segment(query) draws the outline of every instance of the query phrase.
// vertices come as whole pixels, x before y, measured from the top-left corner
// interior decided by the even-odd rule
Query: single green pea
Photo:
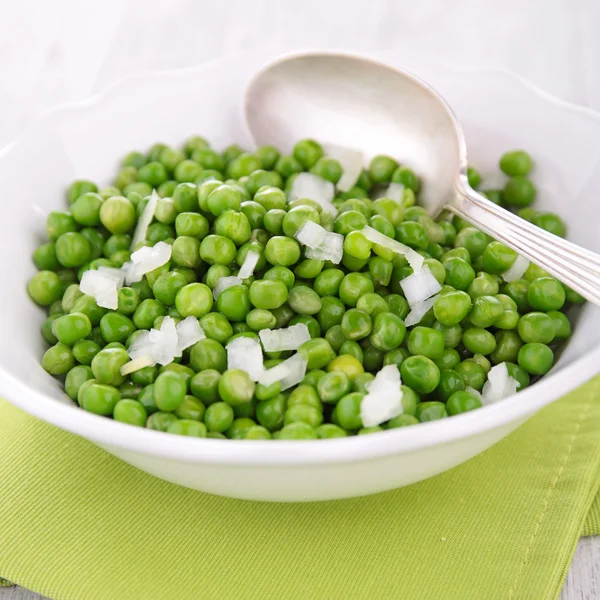
[[[566,293],[559,281],[551,277],[541,277],[531,282],[527,291],[527,300],[530,306],[536,310],[541,311],[559,310],[564,304],[566,300]]]
[[[293,423],[305,423],[314,428],[319,426],[323,420],[323,414],[317,409],[311,406],[298,404],[299,405],[292,406],[287,409],[284,416],[284,427]]]
[[[339,298],[332,296],[326,296],[321,299],[321,308],[317,315],[317,320],[319,325],[322,330],[326,331],[335,325],[341,324],[346,308]]]
[[[325,264],[325,262],[321,260],[307,258],[303,260],[295,267],[294,272],[295,276],[302,279],[315,279],[322,270]]]
[[[125,340],[136,330],[136,326],[130,318],[117,312],[109,312],[101,318],[99,326],[103,337],[108,342],[122,342]],[[90,325],[90,332],[91,330],[91,323]]]
[[[462,376],[466,387],[470,387],[476,390],[480,391],[482,388],[486,379],[486,373],[482,366],[480,366],[477,362],[471,361],[463,361],[453,369]]]
[[[69,268],[82,266],[91,259],[91,245],[87,238],[79,232],[68,232],[63,234],[56,240],[55,249],[57,259],[62,266]]]
[[[476,169],[471,166],[468,166],[467,173],[468,182],[470,186],[474,189],[478,188],[480,184],[482,179],[480,173]]]
[[[146,241],[153,245],[160,241],[172,241],[175,235],[174,228],[170,225],[156,222],[151,225],[148,228],[146,236]]]
[[[513,331],[504,331],[500,330],[495,333],[496,346],[495,350],[490,355],[490,360],[495,364],[499,364],[503,362],[512,362],[517,361],[518,353],[523,344],[518,334]]]
[[[257,384],[255,390],[255,397],[260,401],[265,401],[274,398],[281,393],[281,383],[277,381],[272,384],[268,385],[261,384]]]
[[[166,307],[156,299],[146,299],[141,302],[135,311],[132,319],[135,326],[139,329],[152,329],[155,320],[160,316],[164,316],[166,313]]]
[[[104,200],[98,193],[89,192],[81,195],[71,206],[71,212],[76,222],[81,225],[86,226],[98,226],[100,223],[100,209]]]
[[[533,164],[531,157],[525,150],[514,150],[505,153],[500,157],[499,164],[500,168],[506,175],[513,176],[526,176],[532,170]]]
[[[464,391],[457,391],[453,394],[452,394],[446,403],[446,409],[449,415],[452,416],[462,413],[481,408],[482,404],[480,399],[474,394]]]
[[[565,237],[566,233],[566,225],[558,214],[548,212],[546,213],[537,213],[532,220],[533,224],[551,233],[560,237]]]
[[[177,236],[183,236],[194,237],[202,240],[208,235],[210,227],[207,219],[203,215],[193,212],[181,212],[176,216],[175,223],[175,228]]]
[[[440,377],[440,372],[437,366],[430,358],[420,355],[415,355],[408,358],[403,361],[400,367],[402,381],[408,386],[418,393],[427,394],[432,393],[439,383]]]
[[[292,152],[293,157],[306,169],[310,169],[323,155],[323,149],[319,143],[311,139],[303,139],[296,143]]]
[[[542,312],[531,312],[519,318],[518,327],[518,333],[524,343],[537,342],[547,344],[553,341],[556,332],[555,323],[552,317]]]
[[[234,412],[232,407],[228,404],[224,402],[217,402],[210,405],[206,410],[204,417],[204,421],[209,432],[216,432],[223,433],[232,426],[234,419]]]
[[[482,255],[484,271],[495,274],[501,274],[510,268],[517,258],[517,253],[513,250],[496,241],[492,241],[486,246]]]
[[[289,291],[294,285],[295,281],[295,276],[293,272],[286,267],[280,266],[275,266],[268,270],[263,274],[263,280],[274,280],[283,282]]]
[[[132,237],[128,234],[113,234],[104,242],[102,250],[103,255],[107,258],[109,258],[115,253],[122,250],[126,250],[130,249]]]
[[[490,239],[482,232],[473,227],[467,227],[458,232],[454,244],[455,248],[459,247],[463,247],[467,249],[472,259],[475,259],[482,255]]]
[[[302,344],[298,349],[298,353],[305,357],[307,360],[307,370],[320,369],[328,365],[335,355],[331,346],[327,340],[323,338],[314,338]]]
[[[324,423],[315,429],[316,434],[318,439],[330,439],[343,437],[347,437],[347,433],[340,427],[332,423]]]
[[[338,292],[340,298],[347,306],[356,307],[359,298],[364,294],[374,292],[374,285],[372,280],[362,273],[350,273],[345,276],[340,284]]]
[[[193,268],[197,266],[199,261],[200,241],[196,238],[188,236],[179,236],[174,241],[172,245],[172,251],[171,260],[175,265],[186,268]]]
[[[335,404],[344,396],[350,393],[352,385],[348,376],[344,373],[340,371],[336,371],[325,374],[319,381],[317,385],[317,391],[320,398],[323,402]]]
[[[503,294],[509,297],[516,305],[519,312],[524,312],[530,309],[528,298],[528,290],[530,286],[530,282],[523,279],[519,279],[505,284],[502,290]]]
[[[441,356],[434,360],[435,363],[441,371],[447,369],[453,370],[461,361],[460,355],[456,349],[452,348],[445,348]]]
[[[220,400],[218,393],[218,383],[221,375],[219,371],[215,369],[207,368],[197,373],[191,379],[189,383],[191,393],[202,401],[206,407]],[[195,359],[196,364],[200,358],[203,363],[209,363],[210,359],[210,348],[205,347],[198,352]]]
[[[499,291],[499,285],[496,279],[490,274],[483,272],[479,272],[476,277],[469,286],[467,291],[470,297],[474,300],[480,296],[495,296]]]
[[[113,386],[108,384],[92,383],[82,390],[82,398],[81,405],[84,410],[100,415],[109,416],[113,414],[114,409],[120,398],[120,391]]]
[[[391,181],[393,175],[398,168],[398,164],[397,161],[390,157],[385,155],[378,155],[373,158],[369,164],[368,171],[369,176],[374,183],[386,183]]]
[[[536,188],[532,181],[526,177],[521,175],[517,175],[510,178],[505,185],[503,190],[506,203],[515,207],[521,208],[530,206],[535,200],[537,192]]]
[[[392,175],[391,181],[394,183],[398,183],[402,184],[406,188],[412,190],[415,194],[419,192],[420,186],[420,180],[410,168],[402,166],[397,167]]]
[[[153,188],[157,187],[162,183],[167,180],[168,176],[167,171],[164,165],[157,161],[151,161],[139,168],[137,174],[138,180],[148,184]]]
[[[354,210],[339,214],[335,219],[334,224],[334,232],[345,236],[354,231],[360,230],[368,224],[368,220],[361,212]]]
[[[365,312],[372,317],[380,313],[390,312],[388,304],[378,293],[365,293],[357,300],[356,308]]]
[[[229,321],[238,322],[244,321],[251,308],[248,288],[243,285],[237,285],[226,289],[220,294],[217,300],[217,305],[218,311],[224,315]]]
[[[419,420],[415,416],[406,414],[401,414],[387,422],[386,429],[392,429],[396,428],[409,426],[414,425],[419,423]]]
[[[270,209],[265,215],[263,221],[264,228],[273,236],[280,236],[283,232],[283,220],[287,212],[281,209]]]
[[[72,204],[82,195],[89,192],[97,192],[98,188],[96,184],[90,181],[81,179],[80,180],[76,180],[71,183],[67,191],[67,197],[69,204]]]
[[[207,432],[205,424],[201,422],[193,420],[180,419],[172,423],[167,427],[166,432],[168,433],[193,437],[203,438],[207,437]]]
[[[322,301],[318,294],[310,287],[303,285],[298,285],[291,289],[288,295],[287,301],[292,310],[301,315],[313,315],[318,313],[322,307]]]
[[[180,419],[185,419],[189,420],[202,421],[205,415],[206,408],[200,400],[191,395],[186,395],[183,402],[175,409],[174,414]]]
[[[345,276],[344,272],[340,269],[336,268],[329,268],[323,270],[315,279],[313,286],[314,291],[321,297],[328,296],[333,296],[337,295],[342,281]]]
[[[287,398],[282,394],[279,395],[264,401],[258,403],[256,410],[256,417],[259,423],[271,432],[278,430],[282,427],[287,406]]]
[[[410,352],[405,348],[396,348],[392,350],[385,353],[384,358],[383,364],[386,365],[394,364],[399,368],[404,360],[410,356]]]
[[[146,164],[147,160],[146,156],[142,153],[137,151],[132,151],[123,158],[121,162],[121,166],[132,166],[138,169]]]
[[[364,370],[374,373],[377,373],[383,366],[383,364],[385,353],[371,345],[367,339],[361,341],[361,346],[363,350],[363,366]]]
[[[192,347],[190,355],[190,366],[197,372],[209,369],[217,371],[221,373],[226,370],[227,360],[227,355],[224,347],[218,341],[208,338],[198,341]],[[192,387],[192,393],[204,401],[206,399],[201,396],[197,396]]]
[[[60,264],[56,256],[55,243],[53,242],[47,242],[49,243],[43,244],[36,249],[33,254],[33,261],[37,269],[41,271],[45,270],[50,271],[54,271],[60,268]]]
[[[60,298],[63,290],[59,276],[54,271],[40,271],[30,279],[27,289],[29,295],[34,302],[41,306],[49,306],[54,302]]]
[[[432,421],[448,417],[448,414],[444,403],[431,401],[420,403],[417,407],[416,419],[417,417],[421,423]]]
[[[571,326],[570,322],[568,318],[564,313],[557,311],[553,310],[548,312],[547,316],[551,318],[553,322],[555,330],[554,340],[565,340],[569,338],[571,334]],[[539,340],[531,340],[534,341],[541,341]]]
[[[74,344],[72,350],[74,358],[80,363],[84,365],[90,365],[93,358],[101,349],[100,345],[92,340],[80,340]]]
[[[482,354],[484,356],[492,353],[496,348],[496,341],[493,334],[485,329],[473,327],[465,330],[463,333],[462,341],[465,346],[470,352]]]
[[[369,339],[370,344],[377,349],[382,351],[387,352],[396,348],[403,342],[406,334],[406,327],[402,319],[392,312],[383,312],[375,314],[372,330]]]
[[[221,344],[225,344],[229,338],[233,335],[233,329],[226,317],[219,313],[215,312],[211,312],[200,318],[199,323],[203,331],[208,338],[218,341]]]
[[[114,196],[104,201],[101,206],[99,214],[102,225],[113,234],[128,233],[134,228],[136,220],[136,210],[130,200],[123,196]]]
[[[171,413],[160,412],[156,412],[150,415],[147,420],[146,426],[148,429],[166,432],[170,426],[178,420],[176,416]]]
[[[125,379],[120,370],[130,360],[126,350],[123,348],[114,347],[110,348],[104,348],[97,353],[92,360],[91,367],[95,378],[99,383],[117,387],[123,384]]]
[[[75,301],[71,309],[70,313],[83,313],[88,317],[92,325],[95,326],[99,323],[101,318],[107,313],[107,309],[98,306],[94,298],[90,296],[84,295]]]
[[[253,154],[247,153],[242,153],[230,162],[227,166],[226,171],[230,178],[235,179],[239,179],[245,176],[248,176],[257,170],[261,169],[261,161],[259,157]]]
[[[159,374],[153,384],[153,398],[156,405],[160,411],[169,412],[175,411],[184,401],[187,390],[187,384],[184,378],[174,372],[167,371]]]
[[[250,285],[249,294],[249,299],[253,306],[259,309],[267,310],[279,308],[288,300],[288,289],[285,284],[281,281],[273,279],[264,279],[255,281]]]
[[[504,313],[504,307],[501,301],[494,296],[482,295],[484,296],[478,296],[473,302],[472,310],[469,315],[469,319],[475,327],[486,328],[491,327]]]
[[[402,222],[404,214],[404,209],[403,205],[390,198],[377,198],[372,205],[373,210],[378,214],[372,218],[370,224],[376,229],[389,237],[394,238],[396,234],[393,228],[399,226]],[[385,219],[384,223],[379,219]],[[391,225],[392,229],[388,226]]]
[[[367,337],[371,332],[373,323],[370,316],[365,312],[355,308],[351,308],[342,315],[341,328],[345,338],[349,340],[358,340]]]
[[[410,221],[404,221],[395,227],[397,241],[416,249],[425,249],[429,242],[427,232],[421,223]]]
[[[344,335],[342,330],[341,325],[334,325],[327,330],[325,334],[325,339],[327,340],[334,352],[338,353],[341,348],[342,344],[347,341]]]
[[[318,439],[315,429],[310,425],[304,422],[295,422],[284,426],[280,431],[275,432],[274,436],[276,439],[287,440]]]
[[[72,400],[77,400],[79,390],[83,383],[93,379],[93,374],[89,366],[79,365],[72,368],[67,374],[65,381],[65,391]]]
[[[348,432],[359,430],[363,425],[360,413],[360,406],[363,400],[364,394],[357,392],[352,392],[342,397],[338,402],[335,409],[336,418],[340,427],[344,428]]]
[[[444,336],[441,332],[429,327],[417,326],[412,329],[408,336],[408,348],[413,355],[421,355],[431,359],[437,359],[442,355],[445,346],[444,341]]]
[[[291,309],[287,303],[284,303],[280,308],[270,310],[276,319],[276,323],[275,328],[287,327],[289,323],[296,313]]]
[[[262,205],[254,201],[243,201],[240,209],[249,222],[251,229],[264,228],[264,218],[266,214],[266,211]]]
[[[366,389],[368,384],[374,380],[375,377],[372,373],[364,372],[358,374],[351,380],[352,388],[352,392],[359,392],[362,394],[366,394],[368,390]]]
[[[120,399],[115,405],[113,411],[113,417],[115,421],[117,421],[141,427],[145,427],[148,416],[146,409],[139,401],[131,399]]]
[[[460,344],[462,337],[462,327],[458,324],[450,326],[444,325],[438,321],[436,321],[432,324],[432,328],[442,333],[444,337],[444,343],[446,348],[456,348]]]
[[[195,182],[198,177],[202,174],[203,169],[198,163],[190,159],[186,159],[178,163],[173,172],[174,178],[177,182],[186,183]]]
[[[439,296],[434,305],[433,310],[436,319],[443,325],[450,327],[457,325],[469,314],[472,304],[471,297],[465,291],[453,291]]]
[[[462,375],[451,369],[445,369],[440,371],[440,379],[438,385],[435,390],[435,395],[438,400],[445,402],[455,393],[466,389]]]
[[[176,292],[175,299],[175,305],[179,314],[183,317],[193,316],[199,318],[210,312],[213,306],[213,299],[212,292],[207,285],[200,283],[191,283],[182,287]]]
[[[255,151],[255,155],[260,159],[261,163],[262,169],[269,170],[274,168],[276,163],[280,156],[280,153],[276,147],[271,145],[265,145],[260,147]]]
[[[295,264],[300,259],[300,247],[297,241],[283,236],[275,236],[270,238],[266,245],[265,252],[265,256],[268,262],[273,265],[289,266]]]
[[[91,323],[87,315],[80,313],[71,313],[71,314],[59,316],[53,323],[52,330],[58,341],[69,346],[73,346],[77,342],[86,338],[90,335],[92,327]]]
[[[157,374],[157,370],[156,366],[149,366],[141,369],[130,374],[130,378],[132,382],[138,385],[147,386],[153,383],[156,378]]]

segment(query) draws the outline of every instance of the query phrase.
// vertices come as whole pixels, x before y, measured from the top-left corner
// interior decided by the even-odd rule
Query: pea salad
[[[252,440],[281,439],[323,439],[367,434],[454,416],[498,401],[525,388],[552,368],[557,347],[571,336],[571,325],[565,310],[584,299],[544,271],[456,216],[445,214],[435,221],[418,205],[419,175],[389,156],[378,155],[367,163],[361,152],[304,139],[298,142],[289,156],[268,145],[249,152],[234,144],[218,152],[203,137],[193,136],[179,149],[158,142],[146,152],[133,151],[124,157],[111,187],[101,188],[90,180],[75,180],[66,191],[68,209],[50,212],[46,220],[47,242],[36,248],[32,259],[38,271],[27,284],[30,298],[48,312],[40,332],[47,345],[41,367],[64,383],[65,393],[85,411],[136,426],[184,436]],[[487,189],[476,169],[468,168],[469,183],[489,199],[557,236],[565,236],[566,226],[558,215],[533,209],[537,189],[529,176],[535,164],[524,150],[507,151],[498,162],[507,182],[499,189]]]

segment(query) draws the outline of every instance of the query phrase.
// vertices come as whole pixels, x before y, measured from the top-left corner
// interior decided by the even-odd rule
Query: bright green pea
[[[396,240],[415,249],[425,249],[429,242],[427,232],[421,223],[410,221],[405,221],[396,226]]]
[[[156,299],[146,299],[141,302],[135,311],[132,319],[135,326],[139,329],[150,329],[157,318],[166,314],[166,307]]]
[[[519,336],[515,331],[499,331],[495,333],[496,348],[490,355],[490,360],[495,364],[499,364],[503,362],[512,362],[517,360],[518,353],[523,344]]]
[[[560,237],[565,237],[566,233],[566,226],[561,217],[554,213],[547,212],[547,213],[537,213],[531,222],[537,226],[551,233]]]
[[[96,184],[90,181],[79,179],[81,180],[76,180],[71,183],[67,191],[67,197],[69,204],[72,204],[82,195],[89,192],[97,192],[98,188]]]
[[[547,344],[553,341],[556,332],[555,323],[552,317],[542,312],[531,312],[521,317],[518,323],[518,333],[524,343],[537,342]]]
[[[440,379],[435,391],[435,395],[438,400],[445,402],[455,393],[466,389],[462,375],[451,369],[445,369],[440,371]]]
[[[284,304],[288,299],[288,289],[285,284],[281,281],[273,279],[265,279],[254,281],[251,285],[249,291],[249,298],[252,305],[258,309],[268,310],[278,308]]]
[[[348,273],[343,279],[339,287],[339,298],[348,306],[355,307],[360,297],[364,294],[374,292],[374,282],[362,273]]]
[[[375,283],[382,286],[387,286],[389,285],[393,270],[393,266],[391,262],[379,256],[372,256],[369,260],[369,271]]]
[[[387,352],[396,348],[403,342],[406,334],[406,326],[401,318],[391,312],[383,312],[375,314],[372,330],[369,339],[370,344],[377,349],[382,351]]]
[[[178,163],[173,173],[175,181],[186,183],[194,182],[202,174],[202,167],[197,162],[187,159]]]
[[[442,324],[449,327],[459,324],[467,315],[471,309],[472,304],[471,297],[465,291],[454,291],[439,296],[434,305],[433,310],[436,319]]]
[[[100,209],[103,203],[103,199],[98,193],[89,192],[82,195],[72,204],[71,209],[73,217],[78,224],[85,226],[98,226],[100,223]]]
[[[255,171],[261,169],[262,164],[260,158],[254,154],[246,153],[242,153],[231,161],[227,166],[226,171],[230,178],[235,179],[239,179],[245,176],[249,176]]]
[[[167,428],[166,432],[168,433],[193,437],[203,438],[207,437],[207,431],[204,423],[193,420],[180,419],[170,424]]]
[[[553,365],[554,359],[553,351],[546,345],[538,342],[533,342],[524,344],[518,353],[518,365],[528,373],[532,375],[543,375],[547,373]]]
[[[528,290],[530,286],[530,282],[523,279],[514,281],[504,284],[503,290],[503,294],[509,297],[517,306],[519,312],[524,312],[529,309],[528,294]]]
[[[446,403],[446,409],[449,415],[451,416],[477,409],[477,408],[481,408],[482,404],[480,399],[475,395],[469,392],[463,391],[456,391],[448,400]]]
[[[350,393],[351,389],[351,383],[349,377],[343,372],[339,371],[335,371],[326,374],[320,379],[317,385],[317,391],[320,398],[323,402],[335,404],[337,402],[344,396]]]
[[[72,347],[75,343],[88,337],[91,332],[92,326],[90,321],[86,314],[79,313],[73,313],[66,315],[60,316],[53,322],[52,331],[58,341]]]
[[[395,183],[400,183],[406,188],[412,190],[415,194],[419,192],[420,186],[420,180],[410,168],[402,166],[400,166],[393,172],[392,176],[391,181]]]
[[[183,402],[175,409],[174,414],[180,419],[202,421],[206,411],[204,404],[197,398],[191,395],[186,395]]]
[[[337,295],[342,281],[345,276],[344,272],[340,269],[336,268],[329,268],[322,271],[316,278],[313,284],[314,291],[321,297],[328,296],[333,296]]]
[[[295,276],[302,279],[315,279],[322,270],[325,264],[325,262],[321,260],[311,259],[306,258],[302,261],[295,267],[294,272]]]
[[[295,159],[306,169],[310,169],[323,155],[323,149],[319,143],[311,139],[304,139],[297,142],[293,149],[292,154]]]
[[[333,296],[326,296],[321,299],[321,310],[317,314],[317,318],[319,325],[322,330],[326,331],[335,325],[339,325],[341,322],[346,309],[345,305],[337,298]]]
[[[420,394],[430,394],[437,386],[440,379],[440,371],[434,362],[429,357],[418,355],[408,357],[403,361],[400,368],[403,383]]]
[[[335,355],[328,341],[323,338],[314,338],[302,344],[298,349],[298,353],[304,356],[308,360],[307,370],[320,369],[328,365]]]
[[[62,291],[62,285],[59,276],[55,273],[51,271],[40,271],[33,276],[29,282],[27,288],[28,293],[32,300],[41,306],[49,306],[61,297]]]
[[[264,228],[264,218],[266,214],[266,211],[262,205],[254,201],[246,201],[241,203],[241,211],[247,219],[250,225],[251,229]]]
[[[334,411],[337,424],[348,432],[355,431],[361,428],[363,424],[360,414],[360,407],[364,394],[357,392],[352,392],[342,397],[338,402]]]
[[[510,178],[505,185],[503,190],[506,203],[512,206],[521,208],[530,206],[535,200],[537,192],[535,186],[531,180],[524,176],[519,175]]]
[[[565,314],[558,311],[548,311],[547,315],[552,319],[555,329],[555,340],[564,340],[569,338],[571,334],[571,326],[570,322],[568,318]],[[534,341],[540,341],[539,339]]]
[[[336,184],[342,176],[343,170],[342,166],[338,160],[330,157],[320,157],[317,161],[310,169],[310,172],[326,180]]]
[[[232,407],[228,404],[224,402],[217,402],[207,407],[204,417],[204,421],[209,432],[216,432],[223,433],[229,429],[232,425],[234,420],[234,412]]]
[[[264,401],[258,403],[256,410],[256,417],[259,423],[271,432],[279,429],[282,427],[287,406],[287,398],[282,394],[279,395]]]
[[[112,347],[114,348],[104,348],[97,353],[92,360],[91,367],[95,378],[99,383],[117,387],[124,383],[125,377],[121,374],[120,369],[130,360],[126,350],[122,348]]]
[[[67,374],[65,381],[65,391],[70,398],[74,400],[77,400],[79,390],[84,382],[93,379],[93,374],[89,366],[80,365],[72,368]]]
[[[474,300],[480,296],[495,296],[499,290],[499,285],[492,275],[484,272],[479,272],[476,277],[469,286],[467,291],[470,297]]]
[[[378,183],[386,183],[391,181],[392,176],[398,167],[397,161],[390,157],[385,155],[378,155],[373,158],[369,164],[368,173],[373,182]]]
[[[484,249],[482,256],[484,270],[489,273],[496,274],[501,274],[510,268],[517,258],[517,253],[513,250],[496,241],[492,241]]]
[[[93,358],[100,350],[102,347],[92,340],[81,340],[73,345],[72,351],[75,359],[80,363],[84,365],[90,365]]]
[[[390,198],[379,198],[373,202],[372,207],[377,214],[378,219],[374,216],[371,220],[371,225],[379,231],[392,238],[396,237],[394,227],[400,225],[403,219],[404,213],[404,209],[403,205]],[[386,219],[384,223],[378,220],[382,218]],[[388,228],[391,224],[392,229]]]
[[[370,316],[365,312],[355,308],[351,308],[342,315],[341,328],[345,338],[349,340],[357,340],[362,339],[368,336],[372,329],[372,321]]]
[[[448,417],[445,405],[440,402],[430,401],[420,403],[417,407],[417,411],[416,416],[421,423],[440,419]]]
[[[45,270],[54,271],[60,268],[60,264],[56,256],[55,246],[55,242],[47,242],[49,243],[43,244],[36,249],[33,254],[33,261],[37,269],[41,271]]]
[[[207,406],[219,401],[218,390],[218,384],[221,374],[219,371],[213,368],[205,368],[192,377],[189,383],[192,394],[204,402],[203,403]],[[190,364],[195,369],[200,364],[221,363],[220,350],[211,344],[205,344],[196,352],[193,365],[190,356]]]
[[[369,223],[366,218],[361,212],[354,210],[339,214],[335,219],[334,224],[334,231],[339,234],[346,236],[353,231],[360,230]]]
[[[265,257],[270,264],[277,266],[277,265],[288,266],[292,265],[298,261],[300,257],[300,248],[298,243],[294,240],[290,238],[282,236],[275,236],[270,238],[266,245],[265,252]]]
[[[136,327],[130,318],[117,312],[109,312],[101,318],[99,326],[103,337],[108,342],[121,342],[125,340],[135,331]],[[90,325],[90,332],[91,330],[91,323]]]
[[[445,345],[444,334],[432,328],[427,327],[417,326],[412,329],[408,337],[408,348],[413,355],[422,355],[431,359],[437,359],[442,355]]]
[[[472,310],[469,315],[469,319],[475,327],[486,328],[490,327],[495,324],[498,319],[504,315],[504,307],[501,301],[494,296],[485,296],[478,296],[473,302]]]
[[[284,417],[284,426],[299,422],[306,423],[312,427],[318,427],[323,421],[323,413],[313,406],[298,404],[297,405],[289,406],[286,411]]]
[[[462,341],[465,346],[470,352],[482,354],[484,356],[492,353],[496,348],[496,341],[493,334],[485,329],[473,327],[466,329],[463,333]]]
[[[226,289],[220,294],[217,300],[217,305],[218,311],[231,321],[236,322],[240,322],[244,321],[251,308],[248,288],[243,285],[237,285]]]
[[[156,405],[160,411],[171,412],[176,410],[184,401],[187,390],[187,384],[184,378],[174,372],[167,371],[158,375],[153,385],[153,398]]]
[[[177,417],[171,413],[159,412],[149,415],[146,425],[148,429],[166,432],[171,425],[177,421]]]
[[[297,313],[303,315],[313,315],[318,313],[322,307],[322,303],[321,299],[313,289],[307,286],[302,285],[298,285],[290,290],[287,300],[290,307]]]
[[[186,236],[179,236],[174,241],[172,245],[172,251],[171,260],[175,265],[186,268],[193,268],[197,266],[199,261],[200,242],[197,238]]]
[[[100,209],[100,221],[112,234],[123,233],[128,233],[134,228],[136,220],[136,212],[135,208],[131,202],[123,196],[114,196],[104,201]]]
[[[523,150],[515,150],[504,153],[501,157],[499,163],[500,169],[506,174],[510,176],[524,176],[529,174],[533,166],[532,160],[529,154]]]
[[[482,366],[480,366],[476,361],[463,361],[453,369],[462,376],[466,387],[471,387],[479,391],[481,390],[486,378],[486,373]]]
[[[472,259],[475,259],[482,255],[490,239],[482,232],[473,227],[467,227],[458,232],[454,244],[455,248],[462,247],[467,249]]]
[[[91,246],[87,238],[79,232],[68,232],[63,234],[56,240],[55,249],[57,258],[60,264],[64,267],[70,268],[75,267],[80,267],[89,261],[91,257]]]
[[[246,372],[235,369],[231,369],[224,372],[219,380],[218,389],[219,395],[224,402],[234,407],[251,402],[254,393],[255,385]]]
[[[114,420],[132,425],[143,427],[146,425],[147,418],[148,416],[146,410],[142,404],[136,400],[130,399],[121,399],[115,405],[113,411],[113,416]]]
[[[414,425],[419,423],[419,420],[415,416],[406,414],[402,414],[390,420],[386,425],[386,429],[390,429],[409,426]]]
[[[316,428],[315,431],[318,439],[330,439],[343,437],[347,437],[347,433],[340,427],[332,423],[325,423]]]
[[[317,435],[315,429],[310,425],[304,422],[295,422],[284,426],[280,431],[275,432],[274,437],[277,439],[288,440],[317,439]]]
[[[559,310],[564,305],[566,298],[565,291],[559,281],[551,277],[541,277],[531,282],[527,291],[527,300],[530,306],[536,310],[541,311]]]
[[[366,394],[368,390],[366,389],[367,385],[374,380],[375,377],[372,373],[365,372],[357,374],[351,381],[353,392],[359,392],[362,394]]]
[[[211,311],[213,304],[213,299],[212,292],[209,287],[201,283],[191,283],[179,289],[175,296],[175,305],[179,314],[183,317],[193,316],[199,318]]]
[[[357,300],[356,308],[365,312],[372,317],[380,313],[389,312],[389,308],[388,304],[379,294],[373,293],[365,293]]]
[[[100,415],[109,416],[113,414],[114,409],[120,398],[120,391],[111,385],[98,383],[93,383],[82,389],[82,398],[81,405],[84,410]]]

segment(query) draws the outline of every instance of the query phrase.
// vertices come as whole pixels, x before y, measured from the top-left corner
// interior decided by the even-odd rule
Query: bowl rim
[[[228,440],[188,438],[183,436],[169,436],[157,431],[132,426],[86,412],[76,406],[60,402],[48,395],[31,389],[0,364],[0,383],[3,395],[15,406],[44,421],[85,438],[99,445],[173,460],[211,464],[281,466],[361,462],[399,453],[412,452],[477,436],[496,429],[518,425],[538,410],[587,380],[597,372],[600,364],[600,345],[555,373],[551,372],[529,388],[498,403],[446,419],[425,423],[418,426],[384,431],[374,435],[322,440],[278,440],[274,453],[272,440]],[[198,65],[176,69],[138,72],[119,79],[103,90],[84,100],[62,104],[41,113],[13,140],[0,149],[0,161],[33,130],[45,123],[69,114],[92,109],[123,88],[140,80],[184,77],[247,59],[248,55],[236,54]],[[505,78],[542,101],[552,103],[563,109],[576,112],[600,125],[600,113],[555,97],[524,78],[506,69],[480,67],[458,66],[435,58],[431,61],[441,69]],[[391,61],[391,50],[372,53],[336,52],[330,53],[384,61]],[[303,53],[282,54],[281,59]],[[584,310],[595,310],[589,304]],[[252,137],[244,120],[247,133]]]

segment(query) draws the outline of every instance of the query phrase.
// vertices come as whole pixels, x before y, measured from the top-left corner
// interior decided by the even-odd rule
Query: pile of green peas
[[[375,156],[351,190],[338,193],[333,202],[339,213],[334,217],[311,199],[286,200],[296,174],[307,171],[336,184],[344,170],[314,139],[298,141],[291,155],[283,155],[272,145],[249,152],[233,144],[219,153],[203,137],[193,136],[179,149],[158,142],[145,153],[134,151],[125,157],[111,187],[101,188],[89,180],[75,180],[67,190],[68,210],[50,212],[46,225],[48,240],[32,254],[38,272],[28,283],[29,296],[48,313],[40,331],[48,347],[41,361],[44,370],[63,381],[66,393],[86,411],[132,425],[188,436],[237,439],[321,439],[365,434],[453,416],[482,406],[480,398],[467,389],[481,391],[491,366],[503,362],[522,389],[551,368],[556,347],[570,336],[571,326],[565,310],[584,299],[532,263],[521,279],[506,284],[501,276],[517,258],[514,252],[458,218],[433,220],[417,203],[420,185],[418,175],[389,156]],[[227,368],[227,343],[239,336],[255,337],[260,329],[285,327],[304,322],[312,338],[297,349],[307,360],[307,372],[300,384],[282,392],[280,382],[267,386],[254,383],[244,371]],[[162,241],[172,245],[171,261],[118,291],[118,309],[108,311],[78,289],[83,272],[103,266],[122,267],[135,249]],[[127,349],[141,332],[160,327],[165,315],[177,320],[195,316],[207,336],[166,366],[148,366],[123,377],[120,368],[130,360]],[[439,298],[417,326],[407,328],[404,321],[410,309],[398,282],[413,272],[404,257],[372,244],[359,232],[366,224],[420,252],[442,288]],[[518,150],[503,154],[499,167],[509,177],[503,189],[482,189],[484,196],[559,236],[565,235],[565,226],[559,215],[534,211],[535,186],[528,176],[534,165],[526,152]],[[396,364],[401,372],[403,414],[377,427],[363,428],[359,409],[369,383],[384,365]],[[307,258],[294,235],[308,219],[345,237],[341,265]],[[212,299],[218,279],[236,274],[250,249],[260,256],[254,275]],[[131,249],[132,235],[153,189],[161,196],[144,241]],[[402,202],[379,196],[389,183],[404,184]],[[265,353],[265,367],[269,369],[291,355],[290,351]],[[468,179],[475,189],[482,185],[479,172],[469,167]]]

